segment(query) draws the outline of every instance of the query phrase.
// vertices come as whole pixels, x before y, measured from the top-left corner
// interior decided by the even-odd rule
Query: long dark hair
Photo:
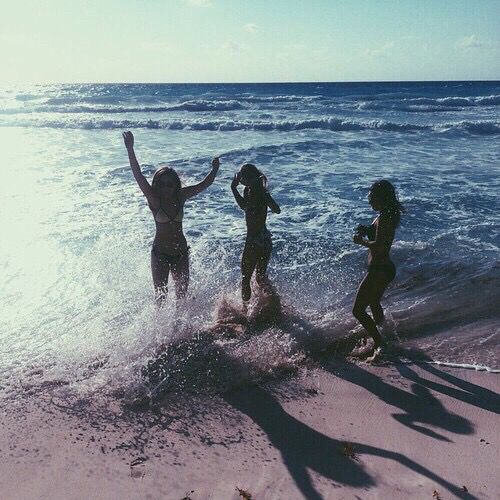
[[[398,199],[394,186],[387,180],[381,180],[372,184],[370,191],[370,195],[378,200],[382,206],[381,213],[390,217],[396,227],[400,224],[401,215],[405,210],[403,206]]]
[[[160,195],[159,188],[159,181],[162,176],[167,175],[171,177],[176,185],[175,194],[176,198],[180,198],[181,191],[182,187],[180,179],[178,174],[174,168],[166,166],[157,170],[154,174],[152,181],[152,188],[154,192],[158,195]]]
[[[241,174],[255,179],[260,181],[263,189],[267,189],[267,177],[254,165],[250,163],[245,163],[241,168]]]

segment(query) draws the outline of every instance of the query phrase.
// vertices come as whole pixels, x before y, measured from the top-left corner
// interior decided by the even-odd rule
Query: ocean
[[[117,398],[145,387],[144,366],[153,361],[159,345],[188,345],[174,349],[166,375],[180,388],[200,389],[210,383],[277,377],[307,365],[310,345],[321,351],[358,328],[351,314],[353,298],[366,267],[366,249],[352,244],[353,228],[375,217],[367,202],[368,189],[375,180],[384,178],[392,181],[406,210],[392,252],[398,275],[383,299],[390,339],[406,350],[432,361],[491,370],[499,370],[500,336],[500,218],[500,82],[406,82],[400,83],[200,84],[115,84],[41,85],[0,88],[0,147],[2,152],[0,278],[0,398],[15,398],[20,390],[64,391],[65,396]],[[211,157],[221,156],[221,169],[211,188],[186,204],[184,228],[191,250],[191,292],[180,319],[175,317],[172,298],[160,312],[154,307],[149,255],[155,227],[152,216],[132,176],[120,132],[133,130],[138,160],[149,179],[157,167],[167,164],[177,169],[184,184],[199,182],[209,172]],[[203,333],[239,300],[239,263],[245,235],[244,219],[230,192],[231,178],[244,162],[253,162],[268,176],[270,189],[283,213],[267,217],[275,245],[269,272],[283,303],[286,321],[231,338]]]

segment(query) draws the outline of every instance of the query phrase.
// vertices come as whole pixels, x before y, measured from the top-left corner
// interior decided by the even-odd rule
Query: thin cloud
[[[484,41],[479,39],[475,34],[471,34],[460,39],[455,44],[456,48],[461,49],[472,49],[484,47],[489,47],[493,45],[491,42]]]
[[[254,23],[248,23],[244,25],[244,30],[250,33],[254,33],[258,31],[258,26]]]
[[[394,41],[390,41],[379,47],[375,48],[365,49],[364,53],[366,56],[374,58],[386,56],[395,47],[395,43]]]

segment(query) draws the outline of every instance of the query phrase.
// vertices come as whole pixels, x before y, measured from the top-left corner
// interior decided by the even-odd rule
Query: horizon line
[[[498,79],[466,79],[436,80],[432,79],[426,80],[364,80],[310,81],[227,81],[186,81],[182,82],[178,81],[153,81],[149,82],[133,81],[67,81],[25,82],[0,82],[0,86],[9,85],[107,85],[119,84],[128,85],[218,85],[222,84],[229,85],[273,84],[366,84],[371,83],[375,84],[380,83],[478,83],[500,83],[500,78]]]

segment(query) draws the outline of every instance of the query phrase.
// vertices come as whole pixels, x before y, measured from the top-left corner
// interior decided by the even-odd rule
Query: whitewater
[[[20,387],[56,391],[66,397],[119,398],[145,390],[144,367],[155,363],[159,346],[169,346],[166,376],[176,390],[204,390],[266,377],[278,377],[307,365],[313,353],[326,352],[358,329],[350,313],[357,286],[366,268],[366,252],[352,243],[353,228],[374,218],[366,197],[371,183],[383,177],[393,182],[406,209],[392,253],[398,272],[383,301],[388,317],[386,334],[409,358],[490,370],[499,370],[500,243],[498,194],[500,186],[500,84],[496,82],[412,82],[406,83],[220,84],[95,84],[4,87],[0,89],[0,145],[2,153],[1,212],[0,349],[1,399],[16,399]],[[161,312],[154,307],[148,254],[154,233],[154,221],[131,174],[120,134],[125,128],[135,132],[137,156],[146,177],[165,164],[176,168],[184,185],[200,181],[209,170],[211,157],[221,156],[221,170],[212,188],[186,204],[184,227],[191,250],[190,298],[180,318],[174,317],[172,299]],[[252,162],[264,171],[283,214],[268,217],[275,246],[269,274],[279,293],[284,313],[282,322],[239,330],[232,336],[217,334],[217,321],[239,325],[234,317],[239,294],[239,261],[244,241],[244,220],[230,193],[230,179],[244,162]]]

